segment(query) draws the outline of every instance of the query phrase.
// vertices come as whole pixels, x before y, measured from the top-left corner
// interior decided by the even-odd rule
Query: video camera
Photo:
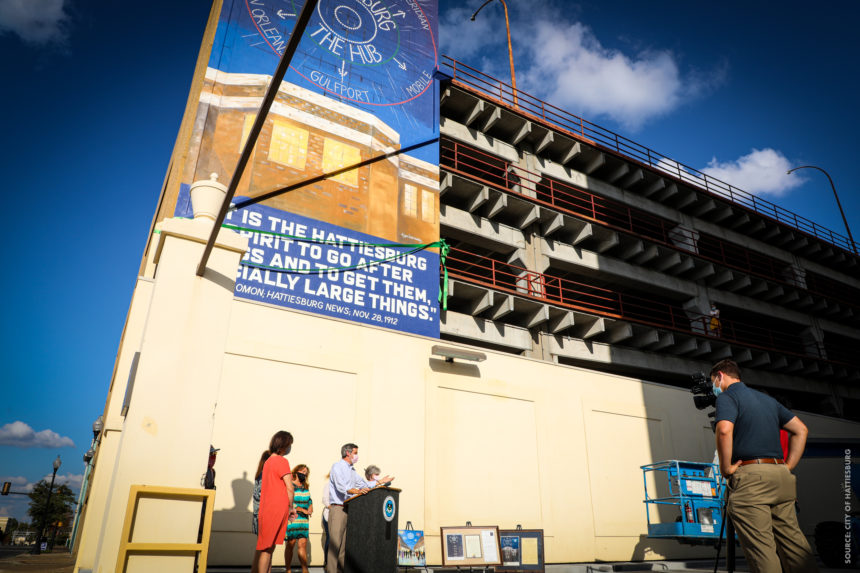
[[[693,382],[691,389],[691,393],[693,394],[694,404],[697,409],[702,410],[706,408],[715,406],[716,400],[713,390],[713,386],[710,380],[706,377],[704,373],[700,371],[691,375]]]

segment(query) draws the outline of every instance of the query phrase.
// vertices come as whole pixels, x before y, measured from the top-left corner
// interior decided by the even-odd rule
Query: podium
[[[344,573],[397,573],[397,549],[399,502],[399,489],[384,487],[377,487],[364,494],[356,496],[346,501],[344,509],[348,516],[345,546],[345,556]]]

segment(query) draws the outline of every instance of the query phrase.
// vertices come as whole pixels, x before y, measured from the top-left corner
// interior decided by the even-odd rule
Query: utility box
[[[723,526],[725,489],[724,483],[717,464],[671,460],[642,466],[645,489],[646,518],[648,525],[648,538],[674,538],[683,543],[704,544],[714,542],[725,533]],[[662,493],[648,490],[649,474],[653,474],[654,482]]]

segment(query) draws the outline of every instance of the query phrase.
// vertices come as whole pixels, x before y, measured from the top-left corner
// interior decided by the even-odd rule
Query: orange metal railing
[[[823,296],[838,299],[850,306],[856,306],[855,300],[845,288],[837,289],[826,279],[807,276],[806,285],[793,278],[786,263],[706,234],[694,231],[671,221],[629,207],[621,203],[591,193],[569,184],[518,167],[498,157],[457,141],[443,138],[440,144],[440,165],[448,170],[543,205],[625,232],[630,233],[718,264]]]
[[[578,311],[683,333],[704,336],[717,336],[710,326],[710,315],[688,313],[678,306],[659,300],[606,289],[560,277],[537,272],[452,246],[446,261],[449,276],[493,289]],[[752,348],[819,360],[825,362],[857,366],[855,358],[845,362],[826,359],[825,348],[814,340],[803,340],[799,334],[765,328],[752,324],[729,320],[720,320],[719,339]],[[839,357],[848,356],[841,352]]]
[[[662,172],[685,183],[693,185],[733,203],[836,246],[852,254],[857,253],[857,246],[844,236],[779,206],[668,157],[616,133],[512,87],[497,79],[447,56],[443,56],[441,65],[458,85],[481,94],[511,108],[522,115],[530,116],[559,130]]]

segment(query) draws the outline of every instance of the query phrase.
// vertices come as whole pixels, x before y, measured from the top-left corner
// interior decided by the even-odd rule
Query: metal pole
[[[788,175],[797,170],[806,168],[815,169],[825,174],[829,181],[847,232],[853,254],[858,254],[857,246],[854,240],[842,206],[834,184],[832,179],[828,172],[822,168],[812,165],[804,165],[792,169],[787,172]]]
[[[311,16],[316,7],[318,0],[306,0],[297,20],[289,40],[258,111],[254,124],[251,129],[228,187],[227,192],[214,224],[196,272],[197,276],[203,276],[210,255],[218,233],[224,221],[228,209],[252,153],[269,111]]]
[[[33,553],[37,555],[41,553],[41,541],[50,508],[50,503],[52,495],[52,492],[58,467],[54,467],[46,504],[41,520],[39,533],[36,541],[36,545]]]
[[[512,46],[510,28],[507,6],[505,0],[498,0],[503,4],[505,17],[507,36],[511,77],[511,83],[514,107],[517,107],[517,92],[515,76],[514,63],[512,51]],[[471,20],[474,21],[478,13],[488,4],[494,0],[486,0],[474,13],[471,17]]]

